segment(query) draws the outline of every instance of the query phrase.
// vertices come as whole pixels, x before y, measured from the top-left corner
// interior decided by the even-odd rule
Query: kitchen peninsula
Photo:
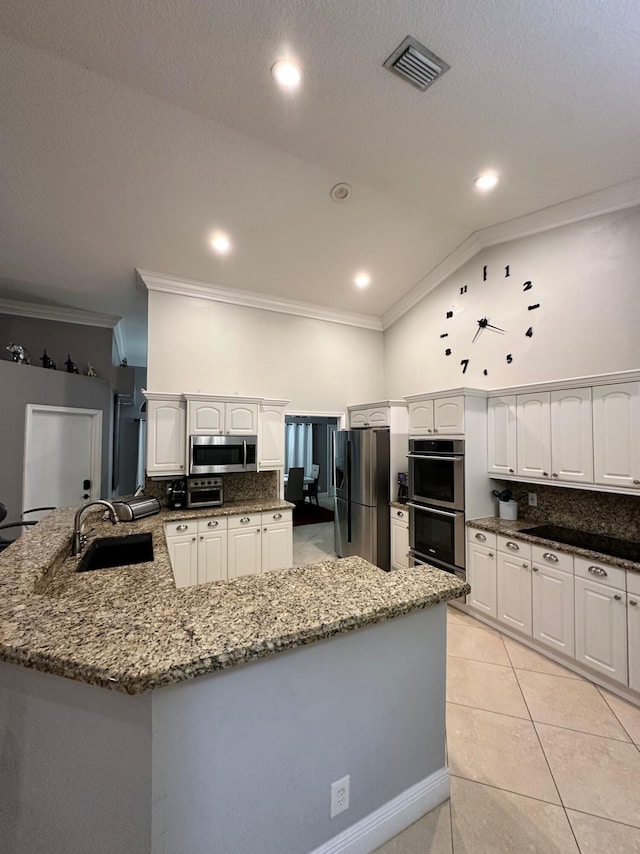
[[[145,564],[76,574],[77,559],[68,557],[74,510],[64,509],[51,514],[0,556],[0,702],[2,729],[0,835],[14,854],[91,850],[100,854],[180,854],[332,851],[373,849],[448,796],[448,775],[444,761],[445,601],[469,592],[466,584],[431,567],[385,573],[358,557],[180,589],[175,588],[163,531],[168,512],[116,528],[96,520],[96,535],[151,532],[155,559]],[[331,782],[350,775],[350,809],[331,820],[329,810]],[[281,501],[256,502],[254,509],[269,510]]]

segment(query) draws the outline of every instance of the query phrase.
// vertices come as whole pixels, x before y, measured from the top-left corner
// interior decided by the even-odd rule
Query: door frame
[[[100,498],[101,486],[102,458],[102,410],[39,404],[26,404],[24,449],[23,458],[22,513],[29,508],[25,504],[27,481],[27,452],[29,436],[33,427],[34,417],[38,412],[59,413],[77,415],[89,415],[91,419],[91,457],[90,468],[91,488],[89,492],[91,499]]]
[[[345,429],[346,421],[346,415],[344,411],[322,412],[313,411],[313,412],[297,409],[285,409],[285,430],[286,428],[286,417],[318,418],[336,419],[337,423],[336,429],[339,430]],[[321,493],[326,495],[330,498],[335,497],[335,490],[333,481],[332,458],[332,442],[328,440],[326,452],[327,457],[326,461],[328,477],[327,480],[327,493]]]

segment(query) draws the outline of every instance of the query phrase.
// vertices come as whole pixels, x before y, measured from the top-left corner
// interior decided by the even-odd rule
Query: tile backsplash
[[[515,498],[518,498],[518,519],[538,524],[547,522],[573,528],[640,542],[640,496],[626,495],[559,487],[551,487],[541,484],[509,482],[506,486],[512,489]],[[530,492],[537,494],[537,508],[528,505],[528,496]]]

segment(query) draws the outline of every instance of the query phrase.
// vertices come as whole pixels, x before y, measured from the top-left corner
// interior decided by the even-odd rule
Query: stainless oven
[[[257,470],[257,436],[207,435],[190,435],[189,440],[189,476],[200,475],[223,474],[234,472],[248,472]]]
[[[410,439],[408,459],[408,489],[410,501],[458,511],[464,511],[464,440],[454,439]]]
[[[466,580],[465,561],[465,517],[463,511],[453,510],[446,510],[409,501],[409,524],[410,554],[416,564],[427,563],[455,574]]]
[[[223,481],[222,477],[196,477],[187,479],[187,507],[192,508],[218,506],[223,505]]]

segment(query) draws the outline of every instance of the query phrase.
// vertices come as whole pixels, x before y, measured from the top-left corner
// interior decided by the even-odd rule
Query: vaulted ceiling
[[[133,362],[143,359],[144,295],[136,286],[135,267],[232,288],[376,316],[384,314],[474,231],[640,176],[640,5],[634,0],[538,0],[526,3],[515,0],[321,0],[145,0],[4,0],[0,7],[0,297],[44,302],[124,316]],[[424,43],[452,68],[424,93],[384,69],[383,62],[408,33]],[[284,54],[296,58],[304,69],[303,86],[296,95],[281,93],[270,76],[271,65]],[[231,234],[235,250],[224,258],[214,255],[208,242],[217,227]],[[500,184],[490,195],[476,192],[472,180],[487,167],[501,174]],[[329,197],[331,187],[342,180],[353,186],[350,200],[336,205]],[[371,286],[359,291],[351,282],[361,268],[371,273]]]

